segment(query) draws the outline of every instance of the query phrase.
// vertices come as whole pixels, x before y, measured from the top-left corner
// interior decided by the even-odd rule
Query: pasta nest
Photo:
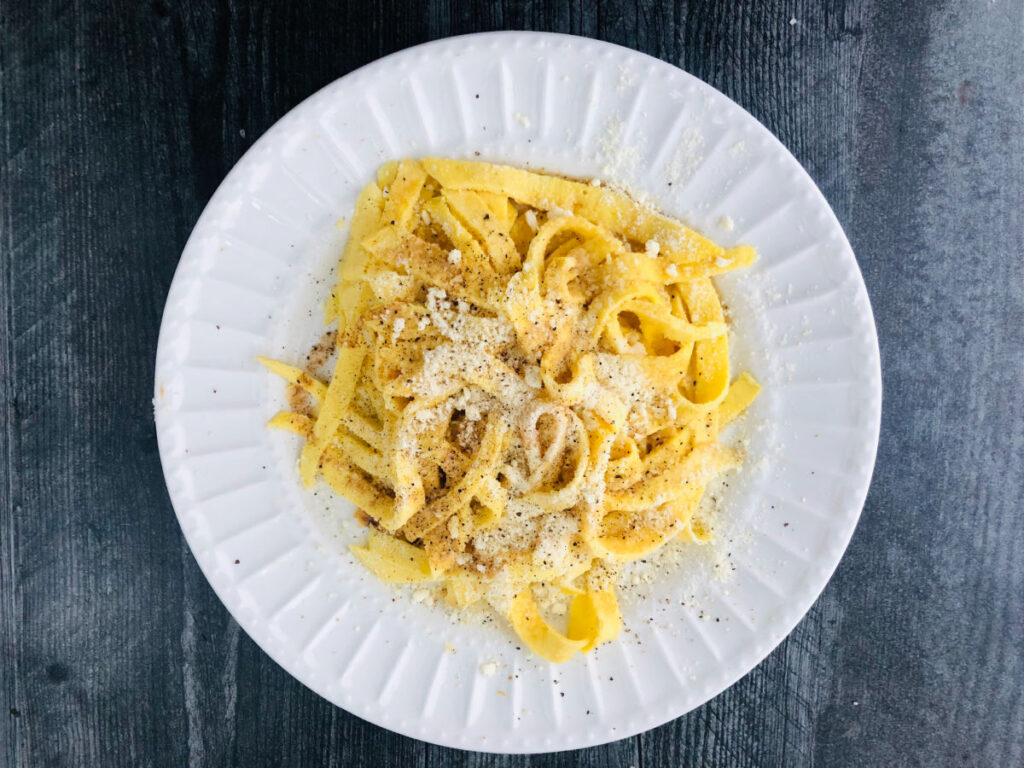
[[[507,616],[521,640],[540,656],[559,663],[616,637],[622,627],[614,582],[619,564],[649,554],[672,539],[707,542],[711,529],[698,510],[707,482],[740,462],[739,453],[719,442],[719,430],[748,406],[760,389],[747,373],[730,382],[727,322],[712,276],[752,264],[756,253],[747,246],[726,250],[687,227],[606,186],[484,163],[429,158],[386,163],[359,195],[335,285],[325,305],[326,323],[336,323],[333,375],[326,382],[306,370],[262,357],[261,362],[290,383],[294,408],[277,414],[269,424],[303,436],[298,472],[307,487],[319,477],[359,507],[369,527],[369,540],[352,551],[369,570],[387,583],[433,583],[457,609],[485,600]],[[565,629],[556,628],[534,600],[537,585],[552,586],[571,596]]]

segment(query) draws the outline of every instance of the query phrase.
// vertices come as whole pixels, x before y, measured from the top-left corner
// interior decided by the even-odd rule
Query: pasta
[[[325,305],[327,323],[337,322],[336,363],[327,383],[283,362],[260,360],[313,402],[310,410],[280,412],[268,424],[303,436],[298,472],[307,487],[320,477],[364,512],[370,538],[352,551],[366,568],[387,583],[435,583],[456,609],[485,600],[505,615],[523,643],[543,658],[559,663],[615,638],[622,629],[614,582],[621,563],[646,556],[674,538],[702,543],[710,534],[697,512],[705,487],[715,476],[738,465],[741,456],[718,441],[719,430],[754,401],[760,386],[746,373],[730,383],[726,317],[711,277],[752,263],[756,255],[748,246],[726,250],[683,225],[604,186],[485,163],[428,158],[387,163],[359,196],[335,286]],[[535,593],[540,584],[572,596],[564,631],[550,623]]]

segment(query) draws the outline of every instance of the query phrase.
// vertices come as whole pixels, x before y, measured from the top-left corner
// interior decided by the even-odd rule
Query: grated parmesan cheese
[[[524,374],[524,379],[529,386],[535,389],[540,389],[543,384],[539,366],[534,365],[530,365],[526,367]]]
[[[624,125],[622,121],[612,116],[605,124],[604,130],[598,140],[598,159],[603,162],[602,173],[607,178],[612,180],[615,186],[626,187],[626,177],[632,176],[636,169],[641,153],[640,141],[634,144],[628,144],[624,142]]]
[[[392,336],[392,342],[397,341],[405,327],[406,323],[406,318],[398,317],[394,320]]]
[[[619,71],[619,78],[617,86],[617,90],[620,92],[626,91],[634,85],[634,78],[627,64],[620,64]]]
[[[704,138],[699,129],[693,126],[688,126],[682,131],[679,141],[674,150],[668,166],[667,181],[671,183],[679,183],[688,181],[694,174],[702,161],[702,150],[704,143]]]

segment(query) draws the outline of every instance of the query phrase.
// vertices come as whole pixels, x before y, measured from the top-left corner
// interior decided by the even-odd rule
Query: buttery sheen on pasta
[[[507,616],[522,642],[545,659],[560,662],[618,636],[621,624],[614,586],[617,564],[644,556],[674,538],[705,542],[710,532],[696,514],[705,486],[714,476],[739,464],[739,455],[718,442],[718,430],[752,402],[760,387],[745,373],[730,383],[726,321],[711,276],[751,264],[756,256],[748,246],[726,250],[684,226],[607,187],[497,165],[430,158],[387,163],[359,197],[325,319],[337,323],[335,368],[327,384],[300,368],[260,358],[267,367],[312,399],[308,412],[281,411],[269,424],[305,437],[298,465],[307,487],[319,476],[369,518],[369,539],[352,551],[371,572],[390,583],[436,582],[455,608],[485,600]],[[565,633],[549,624],[533,594],[540,583],[572,595]]]

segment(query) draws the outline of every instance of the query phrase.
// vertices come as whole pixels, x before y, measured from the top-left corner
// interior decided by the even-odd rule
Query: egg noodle
[[[304,436],[298,467],[303,484],[311,487],[318,476],[363,511],[370,538],[351,550],[369,571],[389,583],[433,582],[456,609],[485,600],[507,617],[522,642],[544,658],[558,663],[616,637],[622,625],[614,587],[618,564],[647,555],[674,538],[703,543],[711,533],[697,511],[707,482],[740,462],[738,453],[718,442],[719,429],[749,405],[760,388],[747,373],[730,382],[726,318],[711,276],[751,264],[756,256],[749,246],[726,250],[683,225],[606,186],[484,163],[431,158],[387,163],[359,196],[335,286],[326,304],[326,322],[337,322],[336,361],[329,383],[285,363],[259,358],[311,404],[276,414],[269,424]],[[565,632],[550,624],[534,594],[539,585],[571,595]]]

